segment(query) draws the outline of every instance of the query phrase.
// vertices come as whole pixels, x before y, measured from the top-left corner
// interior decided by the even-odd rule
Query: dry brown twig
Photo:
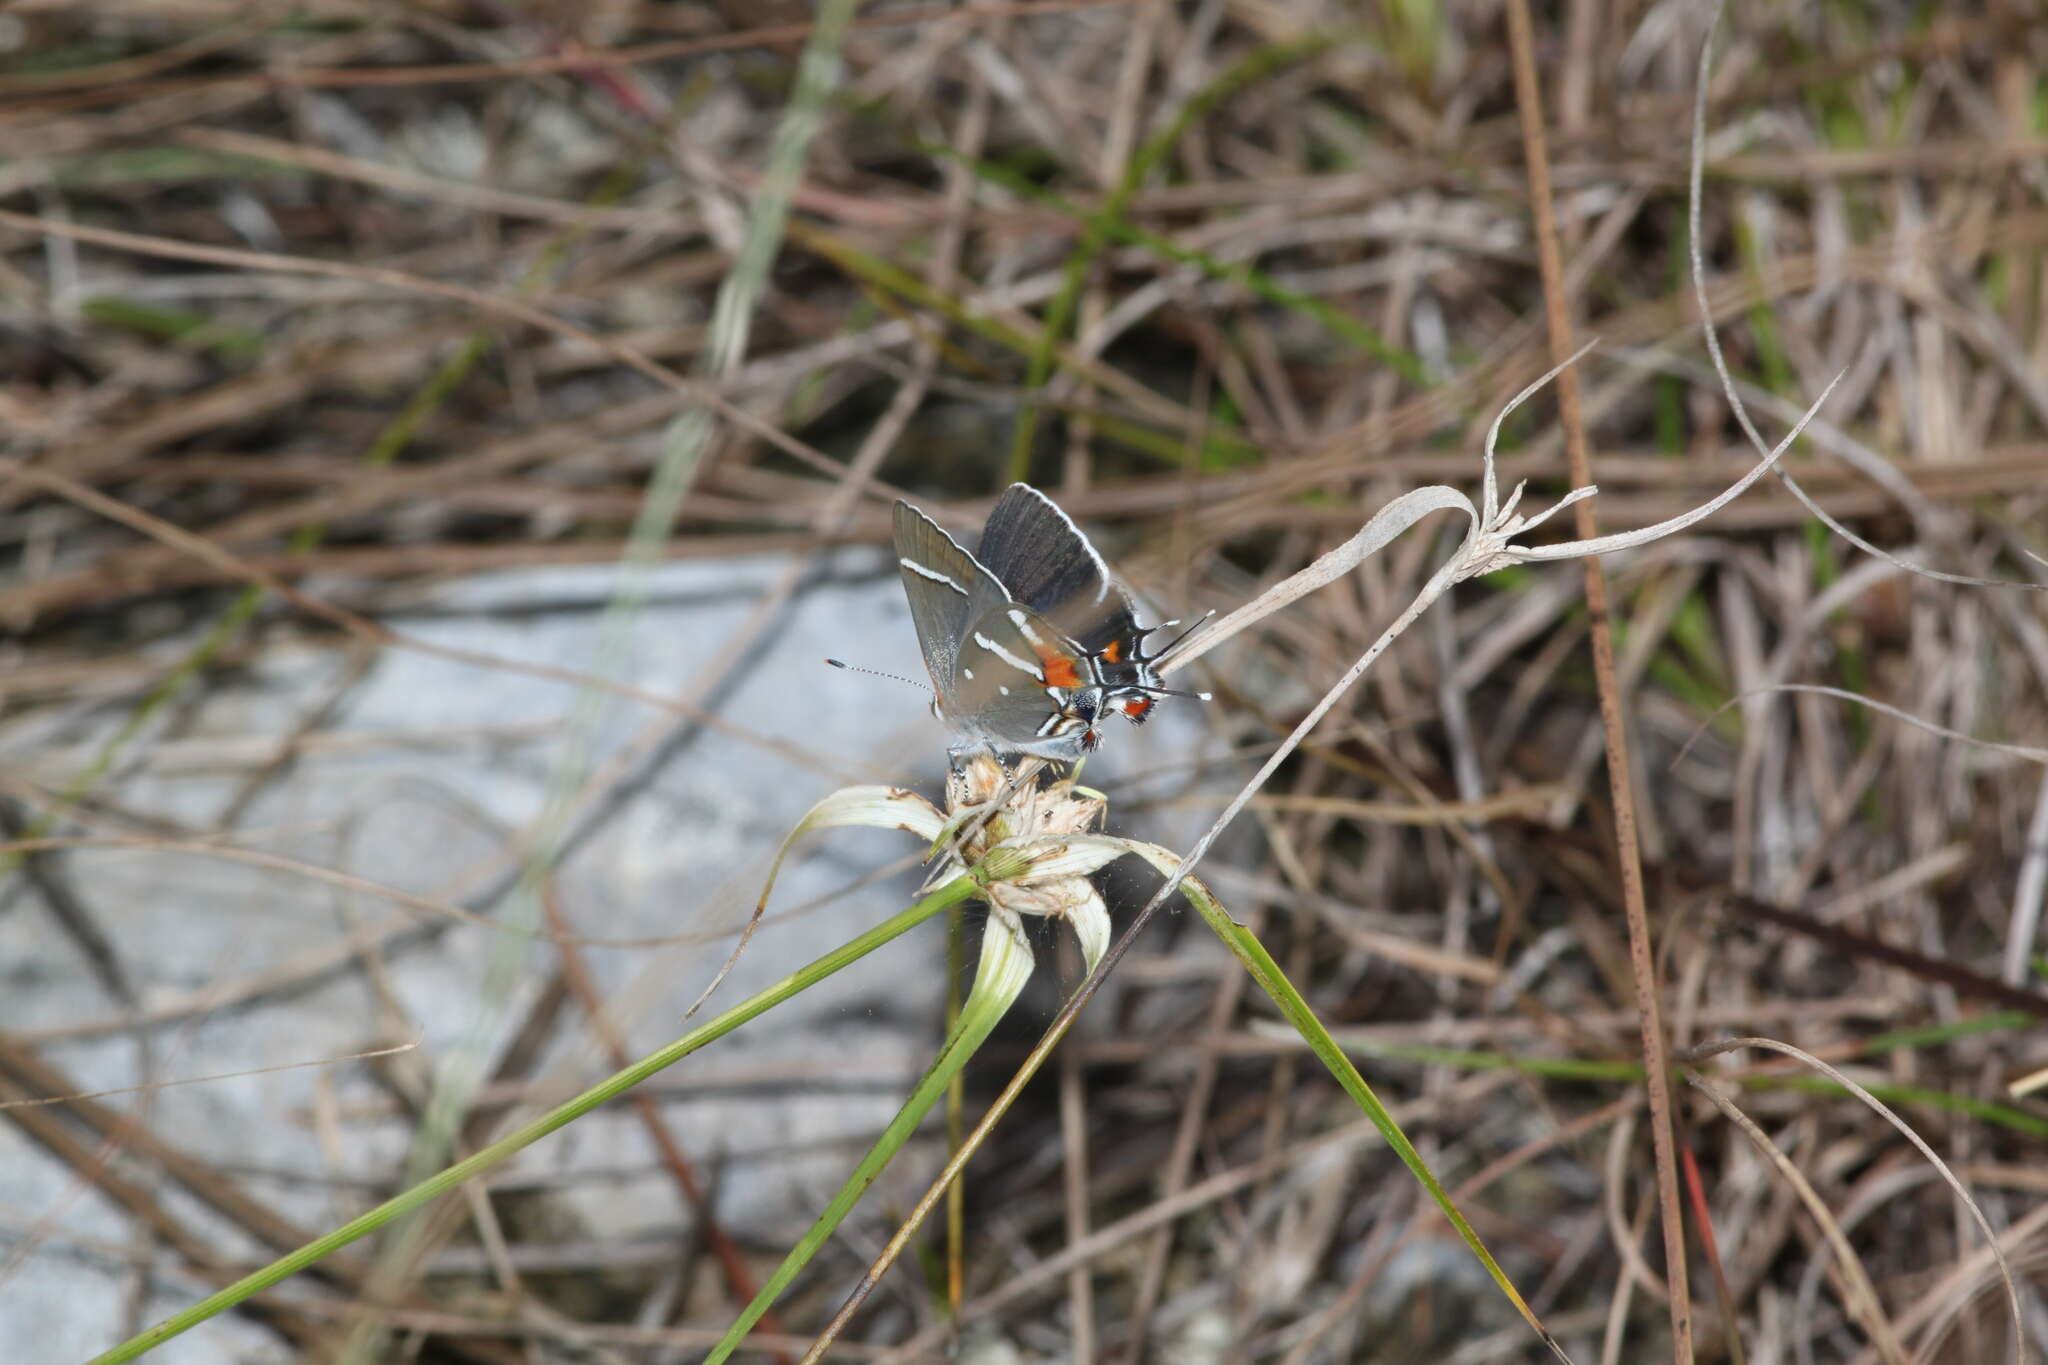
[[[1646,1077],[1675,1362],[1690,1365],[1693,1358],[1691,1306],[1677,1166],[1675,1120],[1662,1007],[1662,987],[1650,935],[1622,694],[1617,683],[1605,576],[1597,556],[1583,560],[1584,590],[1602,725],[1617,858]],[[1505,0],[1517,102],[1524,132],[1526,165],[1545,304],[1545,322],[1553,360],[1559,364],[1571,353],[1573,334],[1553,216],[1544,108],[1535,68],[1533,28],[1526,0]],[[1576,374],[1568,369],[1558,377],[1558,405],[1574,487],[1588,486],[1591,476]],[[1574,511],[1577,536],[1591,541],[1598,533],[1591,503],[1581,501]]]

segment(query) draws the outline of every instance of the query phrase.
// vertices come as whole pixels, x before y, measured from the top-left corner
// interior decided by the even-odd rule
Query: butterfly
[[[1174,647],[1147,653],[1145,640],[1162,626],[1140,627],[1131,601],[1090,541],[1054,502],[1026,483],[1007,488],[986,522],[973,555],[922,512],[899,499],[894,510],[894,546],[918,639],[934,689],[934,712],[965,738],[967,748],[983,747],[1001,756],[1028,755],[1069,763],[1097,748],[1103,722],[1114,713],[1143,724],[1161,696],[1187,695],[1162,686],[1157,665]]]

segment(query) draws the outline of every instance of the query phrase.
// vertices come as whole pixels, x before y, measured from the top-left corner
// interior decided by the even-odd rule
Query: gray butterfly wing
[[[1001,750],[1069,760],[1084,751],[1083,738],[1092,728],[1102,696],[1093,662],[1047,620],[1019,602],[1012,601],[972,622],[960,647],[953,707],[958,724]]]
[[[1033,487],[1019,482],[1008,488],[989,514],[976,555],[1017,600],[1048,616],[1065,606],[1094,607],[1107,601],[1113,588],[1107,567],[1088,540],[1057,505]]]
[[[894,538],[901,574],[921,648],[946,720],[999,751],[1069,759],[1077,755],[1092,715],[1079,722],[1061,715],[1062,705],[1093,706],[1099,681],[1094,661],[1047,618],[1011,596],[1002,582],[923,513],[901,501],[895,505]]]
[[[1124,640],[1126,650],[1137,633],[1133,607],[1093,545],[1064,512],[1045,495],[1027,484],[1015,483],[1007,489],[990,514],[977,550],[977,557],[1017,601],[1037,612],[1091,654],[1100,652],[1113,641]]]
[[[972,623],[1007,606],[1009,597],[998,580],[925,514],[899,499],[894,505],[894,545],[919,644],[934,685],[942,699],[956,693],[960,649]]]

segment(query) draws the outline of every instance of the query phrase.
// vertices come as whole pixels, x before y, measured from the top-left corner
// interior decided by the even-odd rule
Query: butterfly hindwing
[[[1026,484],[1008,489],[990,514],[976,554],[969,553],[929,517],[902,501],[894,505],[894,540],[901,575],[941,716],[958,730],[999,753],[1028,754],[1069,762],[1096,747],[1100,720],[1113,711],[1134,722],[1144,720],[1161,689],[1130,600],[1086,537],[1056,505]]]
[[[960,646],[954,705],[976,730],[1028,753],[1033,742],[1058,734],[1062,709],[1080,707],[1094,708],[1096,695],[1093,662],[1042,617],[1017,601],[974,620]]]
[[[957,686],[960,648],[970,637],[969,627],[975,621],[1004,607],[1010,599],[999,582],[927,515],[899,500],[894,507],[894,546],[919,643],[937,691],[942,697],[951,695]]]
[[[1133,608],[1098,552],[1062,509],[1035,488],[1018,482],[1007,489],[990,514],[977,552],[979,559],[1016,599],[1048,620],[1092,655],[1118,640],[1130,640],[1137,632]]]

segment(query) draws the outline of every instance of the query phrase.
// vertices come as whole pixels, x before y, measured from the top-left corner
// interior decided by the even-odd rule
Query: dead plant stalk
[[[1693,1360],[1692,1326],[1673,1124],[1674,1114],[1659,989],[1648,923],[1623,713],[1614,660],[1605,577],[1598,558],[1588,556],[1582,566],[1615,829],[1616,850],[1628,932],[1630,962],[1640,1022],[1668,1284],[1674,1361],[1686,1365]],[[1533,26],[1526,0],[1508,0],[1506,7],[1517,103],[1524,136],[1526,166],[1551,357],[1560,364],[1573,350],[1572,331],[1552,205],[1544,110],[1535,66]],[[1576,373],[1568,366],[1558,376],[1557,398],[1572,485],[1584,486],[1592,481]],[[1587,541],[1599,535],[1593,508],[1583,499],[1574,509],[1576,536]]]

